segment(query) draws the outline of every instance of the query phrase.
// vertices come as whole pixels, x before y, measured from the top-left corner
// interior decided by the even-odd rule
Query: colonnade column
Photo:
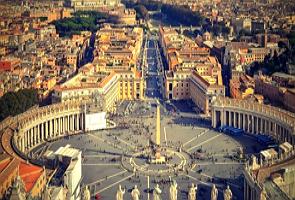
[[[258,117],[255,117],[254,120],[256,118],[255,122],[256,120],[255,124],[256,122],[256,126],[254,123],[255,127],[255,130],[256,134],[259,133],[259,122]]]
[[[50,133],[49,133],[52,138],[54,135],[53,129],[54,129],[53,125],[53,121],[51,118],[49,122],[50,124]]]
[[[72,120],[71,115],[68,116],[69,128],[70,133],[72,130]]]
[[[85,118],[85,114],[81,114],[81,128],[84,132],[85,127],[84,120]]]
[[[25,152],[25,144],[26,146],[25,141],[25,132],[24,134],[21,141],[22,141],[22,152]]]
[[[243,115],[242,128],[242,129],[246,131],[246,115],[244,114],[240,114]]]
[[[271,135],[269,128],[269,121],[268,120],[264,120],[264,126],[265,132],[269,133]]]
[[[40,126],[41,136],[40,140],[41,138],[41,141],[44,141],[44,123],[41,123]]]
[[[215,121],[216,121],[215,117],[216,117],[215,111],[216,110],[212,109],[212,115],[211,120],[212,118],[212,122],[211,126],[214,128],[216,128],[216,126]]]
[[[37,138],[36,143],[37,145],[40,141],[40,136],[39,123],[36,127],[36,132]]]
[[[79,130],[80,129],[79,122],[79,117],[80,119],[79,114],[76,114],[76,129]]]
[[[65,117],[63,117],[64,129],[65,132],[67,132],[67,116]]]
[[[58,133],[57,133],[59,137],[61,134],[61,127],[62,129],[61,122],[61,118],[59,118],[61,117],[57,118],[58,122]]]
[[[271,133],[273,137],[274,135],[274,131],[273,122],[271,121],[269,121],[269,130]]]
[[[232,127],[237,127],[237,113],[235,112],[233,112],[233,114],[234,122],[233,120],[234,126]]]
[[[30,144],[30,128],[27,132],[27,148],[29,148]]]
[[[73,115],[75,114],[71,115],[71,120],[72,118],[71,122],[72,120],[72,131],[75,131],[75,115]]]
[[[284,127],[280,126],[280,141],[283,141],[283,128]]]
[[[225,111],[220,111],[220,114],[221,126],[224,126],[225,124]]]
[[[33,137],[34,133],[33,132],[33,128],[31,128],[30,131],[30,149],[33,145],[33,142],[34,138]]]
[[[52,134],[54,138],[56,136],[56,132],[57,128],[56,125],[57,125],[55,117],[52,121],[53,127],[53,129]]]
[[[69,114],[68,119],[68,131],[71,132],[72,130],[71,124],[72,126],[71,120],[71,116]]]
[[[46,121],[45,124],[45,135],[46,139],[49,139],[50,135],[49,134],[49,121]]]
[[[63,134],[64,132],[64,122],[63,117],[60,117],[60,119],[61,125],[60,123],[61,129],[60,134]]]
[[[72,127],[70,126],[72,126],[71,119],[71,115],[69,115],[68,118],[68,131],[71,132],[72,131]]]
[[[238,124],[237,128],[239,128],[240,130],[241,126],[241,113],[238,112],[237,115],[238,120]]]
[[[25,147],[26,148],[28,143],[27,142],[27,131],[25,131],[24,134],[24,149]],[[26,150],[27,149],[25,149],[25,150]]]
[[[30,128],[27,133],[27,146],[28,150],[30,146],[30,141],[31,143],[30,138]]]
[[[33,137],[33,142],[32,147],[35,146],[37,140],[36,127],[35,125],[33,128],[32,126],[32,132],[33,136],[32,139]]]

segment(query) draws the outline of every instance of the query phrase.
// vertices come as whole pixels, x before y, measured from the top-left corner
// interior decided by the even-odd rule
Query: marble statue
[[[83,190],[82,196],[82,200],[90,200],[91,198],[90,192],[87,185],[86,185]]]
[[[211,200],[217,200],[218,195],[218,191],[215,185],[214,183],[211,191]]]
[[[125,189],[123,190],[121,186],[120,184],[116,194],[116,200],[123,200],[123,197],[125,193]]]
[[[139,200],[140,192],[137,187],[137,185],[135,185],[133,190],[131,192],[132,200]]]
[[[265,188],[266,187],[263,187],[260,195],[260,200],[267,200],[267,194]]]
[[[177,184],[175,180],[173,180],[172,185],[171,183],[169,191],[170,195],[170,200],[177,200]]]
[[[231,191],[228,185],[227,186],[227,187],[224,191],[224,200],[232,200],[232,196],[233,196]]]
[[[44,192],[44,198],[43,196],[44,200],[50,200],[51,198],[51,194],[49,190],[48,185],[46,185]]]
[[[160,189],[158,184],[157,184],[153,191],[153,200],[161,200],[161,196],[160,196],[162,192],[162,190]]]
[[[188,196],[188,200],[196,200],[196,195],[197,187],[196,185],[195,187],[193,182],[191,186],[189,189]]]

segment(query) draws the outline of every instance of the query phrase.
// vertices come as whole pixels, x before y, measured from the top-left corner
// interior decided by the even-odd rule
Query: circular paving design
[[[165,162],[160,164],[152,163],[151,158],[156,152],[151,148],[142,149],[142,151],[137,152],[133,154],[130,158],[123,157],[122,162],[123,167],[128,171],[137,173],[141,175],[150,176],[164,177],[171,176],[169,177],[175,176],[181,174],[190,169],[191,166],[190,161],[190,156],[184,152],[179,150],[177,151],[170,147],[161,147],[161,153],[162,157],[165,157]]]
[[[149,160],[151,155],[155,156],[155,149],[148,145],[153,141],[155,130],[156,107],[151,106],[147,109],[147,103],[138,102],[132,106],[134,110],[125,116],[117,116],[110,118],[119,125],[115,129],[95,131],[60,139],[40,146],[36,148],[32,151],[33,157],[42,159],[42,153],[49,151],[55,151],[60,147],[69,144],[74,148],[82,150],[82,184],[88,185],[93,196],[98,194],[101,199],[114,199],[119,184],[127,190],[124,199],[131,199],[131,190],[136,184],[141,192],[141,199],[152,199],[152,190],[158,183],[162,191],[162,199],[168,199],[170,181],[175,180],[178,184],[178,199],[187,199],[187,191],[192,182],[198,185],[198,199],[209,199],[212,183],[216,184],[222,198],[222,190],[229,184],[235,196],[241,199],[243,193],[242,189],[243,181],[242,177],[243,162],[237,159],[238,150],[243,147],[246,158],[253,153],[259,152],[260,146],[252,139],[248,137],[233,138],[221,133],[215,131],[210,128],[210,122],[186,110],[192,110],[185,102],[181,105],[188,108],[178,114],[172,112],[170,107],[166,105],[165,109],[161,106],[161,155],[166,157],[167,162],[163,164],[152,164]]]

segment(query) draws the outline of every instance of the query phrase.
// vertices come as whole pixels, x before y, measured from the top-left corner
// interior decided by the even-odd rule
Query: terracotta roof
[[[208,81],[207,81],[194,70],[192,73],[193,76],[197,76],[195,77],[197,78],[207,86],[210,86],[210,82],[209,84]]]
[[[0,173],[7,167],[10,162],[10,159],[6,159],[2,161],[0,161]]]
[[[42,174],[43,172],[43,168],[33,165],[23,162],[21,162],[19,166],[19,174],[23,181],[24,181],[25,187],[26,192],[29,192],[33,187],[39,178]]]
[[[0,184],[4,182],[4,180],[6,180],[10,175],[12,173],[16,170],[17,170],[18,167],[20,162],[18,159],[9,157],[9,159],[1,166],[2,168],[0,174]]]
[[[208,58],[210,62],[211,63],[215,65],[217,62],[216,58],[212,56],[209,56]]]
[[[111,74],[107,76],[99,83],[99,87],[103,87],[116,75],[113,71]]]
[[[140,71],[136,71],[135,74],[136,79],[137,78],[141,78],[142,77],[142,73]]]

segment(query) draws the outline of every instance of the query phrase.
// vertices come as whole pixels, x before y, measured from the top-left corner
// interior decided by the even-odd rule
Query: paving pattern
[[[47,148],[54,151],[59,147],[68,144],[83,151],[83,160],[82,167],[83,183],[88,185],[93,195],[98,194],[103,199],[114,199],[119,184],[126,188],[125,199],[131,199],[130,193],[135,184],[141,190],[141,199],[152,199],[152,190],[157,182],[164,193],[162,193],[162,199],[168,199],[170,180],[176,180],[179,186],[178,199],[186,199],[188,188],[192,182],[198,184],[198,199],[209,199],[211,183],[215,183],[220,190],[219,198],[222,199],[222,192],[228,183],[231,186],[233,193],[238,199],[242,199],[242,189],[243,183],[241,177],[243,162],[233,159],[237,154],[239,148],[243,147],[246,155],[258,152],[260,150],[252,139],[247,137],[233,138],[213,130],[208,125],[206,119],[200,118],[196,113],[182,112],[182,107],[188,107],[193,104],[184,101],[179,108],[179,105],[161,105],[161,147],[166,148],[171,158],[167,163],[162,165],[150,164],[143,155],[149,155],[150,145],[154,139],[156,114],[155,102],[132,102],[130,113],[124,116],[118,115],[111,118],[119,125],[115,129],[90,132],[55,141],[49,144]],[[144,108],[146,115],[139,115],[136,113],[141,113]],[[172,107],[176,111],[168,110]],[[130,103],[124,102],[122,106]]]
[[[83,153],[82,173],[83,177],[82,184],[88,185],[94,198],[99,195],[99,199],[114,200],[119,185],[127,189],[124,199],[131,199],[131,191],[136,184],[141,192],[141,199],[147,200],[152,199],[152,190],[158,183],[162,191],[162,200],[168,200],[170,182],[175,179],[178,184],[178,199],[187,199],[187,194],[190,184],[194,183],[198,185],[197,199],[210,199],[210,194],[212,183],[216,184],[219,191],[218,199],[223,199],[222,191],[229,184],[235,199],[243,199],[243,180],[241,176],[244,163],[237,159],[238,151],[242,148],[246,158],[253,154],[258,153],[262,147],[246,135],[238,138],[233,138],[211,129],[210,119],[203,117],[191,101],[162,101],[162,85],[163,67],[161,63],[157,41],[148,37],[147,42],[146,64],[144,64],[144,71],[146,82],[146,101],[124,101],[119,104],[116,115],[110,117],[118,126],[113,129],[90,132],[58,140],[48,144],[40,146],[33,151],[37,154],[49,150],[55,151],[61,146],[69,144],[75,148],[81,149]],[[151,164],[149,156],[156,155],[152,146],[155,137],[156,115],[156,107],[159,102],[161,107],[161,153],[168,158],[166,164]]]

